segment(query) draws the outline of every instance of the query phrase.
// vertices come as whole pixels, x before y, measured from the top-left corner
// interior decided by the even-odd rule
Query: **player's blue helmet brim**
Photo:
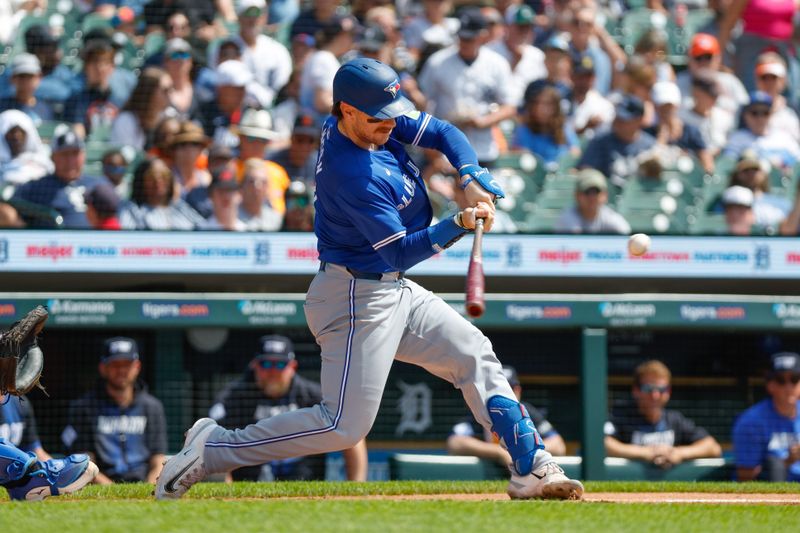
[[[333,86],[333,102],[345,102],[366,114],[375,118],[388,119],[394,118],[414,110],[413,103],[401,94],[398,74],[391,67],[377,60],[366,58],[357,58],[341,66],[334,77]]]

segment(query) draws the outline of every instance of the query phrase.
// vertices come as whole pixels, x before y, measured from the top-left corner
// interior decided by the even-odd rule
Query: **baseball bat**
[[[482,264],[482,248],[483,226],[484,220],[479,217],[476,221],[472,251],[466,279],[466,300],[465,305],[467,313],[470,317],[477,318],[481,317],[485,310],[484,290],[485,286],[485,281]]]

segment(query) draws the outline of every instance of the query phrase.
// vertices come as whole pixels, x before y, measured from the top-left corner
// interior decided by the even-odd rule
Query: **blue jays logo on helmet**
[[[392,96],[393,98],[397,96],[397,95],[400,90],[400,84],[396,78],[391,84],[384,88],[384,91],[389,92]]]
[[[343,102],[370,116],[385,119],[394,118],[414,110],[414,106],[402,93],[397,72],[389,66],[371,58],[357,58],[341,66],[334,77],[333,84],[333,97],[334,103]]]

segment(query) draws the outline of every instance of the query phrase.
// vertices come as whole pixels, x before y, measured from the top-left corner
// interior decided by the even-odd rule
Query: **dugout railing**
[[[755,339],[779,337],[785,349],[800,347],[800,297],[648,294],[586,295],[488,295],[486,314],[474,323],[487,332],[500,354],[511,353],[509,362],[517,367],[534,404],[549,406],[553,418],[568,440],[577,442],[583,479],[607,478],[603,444],[603,426],[610,403],[609,391],[621,397],[629,387],[628,369],[648,356],[660,357],[676,368],[676,381],[687,393],[682,406],[703,405],[710,418],[721,416],[724,422],[715,430],[722,443],[735,411],[743,409],[760,395],[758,351],[748,347]],[[58,426],[69,401],[94,382],[101,337],[123,334],[139,339],[145,358],[145,378],[152,390],[164,403],[169,423],[170,449],[179,448],[183,431],[197,416],[204,416],[215,392],[246,366],[255,338],[266,333],[286,333],[296,341],[313,377],[318,351],[304,323],[302,294],[112,293],[0,293],[0,323],[10,323],[35,304],[47,305],[51,313],[43,343],[47,356],[44,376],[50,399],[32,397],[41,426],[53,426],[43,440],[57,450]],[[379,420],[369,441],[377,449],[442,448],[449,428],[463,410],[463,400],[447,385],[412,367],[398,369],[397,390],[387,390]],[[620,344],[620,339],[646,337],[648,343],[636,353],[626,354],[634,344]],[[456,309],[463,313],[463,295],[442,295]],[[713,350],[718,351],[705,361],[697,355]],[[719,406],[724,404],[729,411],[720,415]],[[428,412],[420,408],[427,396]],[[404,395],[418,386],[417,394]],[[228,349],[232,338],[239,343]]]

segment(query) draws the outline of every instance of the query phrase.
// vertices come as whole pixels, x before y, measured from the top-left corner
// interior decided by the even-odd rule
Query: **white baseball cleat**
[[[184,495],[193,485],[206,477],[206,471],[204,465],[203,453],[205,444],[210,434],[218,426],[212,418],[201,418],[187,431],[183,449],[164,463],[161,473],[156,482],[155,497],[160,500],[167,499],[177,499]]]
[[[555,462],[551,462],[535,470],[530,475],[520,476],[513,473],[507,489],[507,492],[512,499],[546,499],[581,500],[584,488],[580,481],[569,479],[565,474],[562,468]]]

